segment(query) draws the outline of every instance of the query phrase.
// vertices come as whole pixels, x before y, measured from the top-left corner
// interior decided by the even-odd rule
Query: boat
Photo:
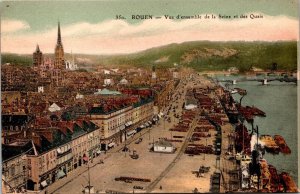
[[[263,187],[268,188],[270,187],[270,183],[271,175],[269,171],[268,164],[266,160],[265,159],[261,159],[263,160],[260,160],[261,174],[262,183]]]
[[[241,152],[244,151],[244,153],[248,155],[251,154],[251,147],[250,143],[251,139],[251,135],[248,132],[247,127],[242,124],[240,124],[236,126],[235,135],[235,147],[237,152]]]
[[[239,92],[235,89],[234,89],[230,90],[231,95],[232,94],[235,94]]]
[[[291,151],[287,144],[286,143],[286,142],[282,136],[280,135],[274,135],[274,140],[279,147],[280,151],[281,152],[285,154],[290,154],[291,152]]]
[[[264,142],[264,146],[267,152],[271,153],[278,154],[280,150],[279,146],[276,144],[272,136],[268,135],[261,135],[259,139],[260,139],[260,141]]]
[[[280,178],[277,172],[277,170],[273,165],[269,164],[268,166],[270,174],[271,174],[270,185],[270,191],[273,193],[279,192],[283,192],[284,190],[284,188],[281,182],[280,183]]]
[[[298,190],[296,185],[294,181],[287,172],[283,172],[279,175],[280,179],[280,180],[284,187],[285,191],[285,192],[298,193]]]
[[[251,109],[252,114],[256,116],[259,116],[266,117],[266,113],[263,111],[254,106],[250,107],[247,106],[245,107]]]
[[[261,111],[261,110],[253,106],[252,107],[250,106],[245,106],[245,107],[240,105],[239,107],[238,105],[238,110],[246,120],[248,122],[253,122],[254,116],[259,116],[264,117],[266,116],[265,112]]]

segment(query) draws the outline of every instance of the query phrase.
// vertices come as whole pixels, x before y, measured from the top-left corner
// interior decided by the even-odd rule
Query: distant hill
[[[123,55],[110,55],[106,56],[100,55],[92,55],[76,54],[76,58],[80,66],[86,68],[94,68],[100,65],[107,65],[112,66],[127,65],[139,67],[151,67],[154,63],[158,68],[171,67],[176,63],[187,67],[191,67],[199,71],[204,70],[225,70],[231,67],[236,67],[242,71],[247,71],[253,66],[263,69],[269,69],[273,63],[277,63],[278,69],[293,70],[297,68],[297,41],[283,42],[220,42],[196,41],[194,42],[187,42],[179,44],[171,44],[159,47],[152,48],[147,50],[136,53]],[[4,56],[7,54],[3,54],[2,63],[6,62],[19,61],[25,65],[28,64],[29,58],[28,56],[12,55]]]
[[[112,64],[130,64],[138,66],[142,66],[155,64],[159,67],[167,66],[171,66],[175,63],[190,67],[200,71],[203,70],[223,70],[233,66],[243,71],[249,70],[251,66],[253,66],[264,69],[269,69],[273,63],[277,63],[279,69],[283,69],[292,70],[297,68],[297,42],[218,42],[199,41],[195,42],[187,42],[179,44],[172,44],[160,47],[150,49],[134,54],[123,56],[117,56],[110,59]]]
[[[29,66],[32,65],[32,56],[28,55],[23,55],[8,53],[2,53],[1,56],[1,64],[9,63],[17,65]]]

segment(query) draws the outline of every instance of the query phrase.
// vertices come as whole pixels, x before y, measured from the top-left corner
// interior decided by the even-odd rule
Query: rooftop
[[[169,147],[173,147],[173,144],[170,142],[164,139],[159,139],[159,141],[155,142],[155,146]]]
[[[103,90],[95,92],[94,94],[97,95],[121,95],[121,93],[117,91],[107,90],[109,89],[104,88]]]

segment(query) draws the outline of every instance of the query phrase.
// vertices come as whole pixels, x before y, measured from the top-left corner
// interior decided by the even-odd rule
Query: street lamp
[[[90,187],[91,189],[90,181],[90,177],[89,166],[89,162],[88,164],[88,188],[89,194],[90,194]]]
[[[204,159],[205,161],[205,157],[207,146],[207,137],[206,139],[206,145],[204,153]]]
[[[164,131],[165,129],[165,116],[163,117],[164,125]]]

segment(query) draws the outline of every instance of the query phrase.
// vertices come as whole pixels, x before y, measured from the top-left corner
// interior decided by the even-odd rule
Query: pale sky
[[[110,1],[93,1],[89,2],[75,1],[44,1],[40,2],[32,1],[7,1],[1,3],[1,52],[31,54],[38,43],[43,53],[53,53],[55,48],[57,33],[57,23],[60,19],[61,26],[62,40],[65,52],[70,52],[90,54],[105,54],[130,53],[168,44],[189,41],[205,40],[214,41],[265,41],[298,40],[299,31],[297,0],[229,0],[225,1],[217,0],[189,0],[185,1],[171,0],[114,0]],[[164,19],[164,15],[175,16],[179,15],[186,16],[201,15],[202,19]],[[132,20],[131,16],[136,14],[146,14],[153,15],[153,20]],[[233,16],[237,15],[238,19],[220,19],[219,14]],[[204,19],[204,14],[215,15],[216,19]],[[126,20],[116,20],[115,16],[119,14],[125,16]],[[250,14],[260,15],[264,18],[249,19]],[[241,19],[240,14],[248,15],[248,19]],[[162,15],[161,19],[154,18]]]

